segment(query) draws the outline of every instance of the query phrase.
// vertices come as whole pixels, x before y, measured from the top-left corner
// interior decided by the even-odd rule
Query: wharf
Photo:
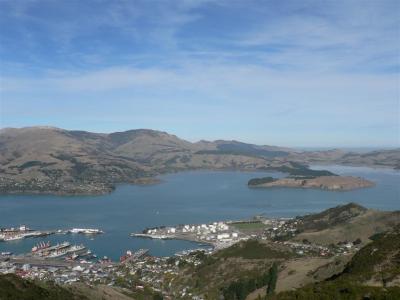
[[[15,257],[11,257],[9,261],[17,265],[23,265],[28,264],[32,266],[43,267],[50,267],[65,268],[69,268],[81,265],[83,265],[78,262],[70,261],[65,261],[57,259],[45,259],[33,257],[23,256],[13,256]]]
[[[9,262],[10,262],[17,265],[21,265],[28,264],[32,266],[43,267],[47,267],[68,268],[72,268],[78,266],[87,267],[85,266],[96,264],[100,264],[98,263],[81,263],[78,261],[67,261],[59,259],[51,259],[45,258],[47,259],[28,256],[14,256],[10,257]],[[110,266],[114,266],[118,265],[118,263],[112,262],[108,262],[104,265]]]
[[[135,237],[144,238],[155,239],[170,240],[174,239],[175,240],[182,240],[196,243],[209,245],[215,247],[218,245],[218,242],[214,241],[216,242],[206,240],[199,238],[195,235],[186,233],[187,234],[178,233],[171,235],[157,235],[153,234],[135,233],[131,233],[130,236]]]

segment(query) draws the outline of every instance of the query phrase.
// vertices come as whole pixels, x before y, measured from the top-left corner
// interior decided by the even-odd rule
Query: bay
[[[76,235],[55,235],[44,238],[33,238],[17,241],[0,243],[0,251],[11,251],[15,253],[28,252],[39,241],[61,242],[67,240],[77,243],[83,243],[100,256],[108,256],[115,260],[129,249],[149,248],[152,255],[161,256],[169,256],[180,250],[198,248],[198,244],[185,241],[169,240],[165,241],[133,238],[128,235],[132,232],[141,232],[144,228],[153,226],[201,223],[223,220],[233,220],[249,218],[261,214],[271,217],[290,217],[315,212],[349,202],[355,202],[370,208],[384,210],[400,210],[400,173],[394,170],[336,166],[312,166],[316,168],[328,169],[338,174],[360,176],[376,182],[375,187],[344,192],[338,192],[304,189],[277,188],[269,189],[248,189],[247,182],[250,178],[266,176],[281,177],[285,174],[266,172],[205,171],[190,171],[160,176],[161,184],[147,186],[121,185],[111,194],[98,196],[13,195],[0,195],[0,227],[8,227],[23,224],[35,229],[67,229],[75,227],[99,228],[106,233],[95,237]]]

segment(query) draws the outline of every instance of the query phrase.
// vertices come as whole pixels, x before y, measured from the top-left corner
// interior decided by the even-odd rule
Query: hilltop
[[[292,240],[301,241],[306,240],[315,243],[326,245],[349,242],[359,239],[360,243],[364,244],[368,243],[370,237],[376,233],[389,230],[397,224],[400,224],[400,211],[389,211],[389,212],[367,209],[355,203],[350,203],[345,205],[341,205],[324,211],[320,213],[303,216],[295,218],[293,222],[297,222],[298,233]]]
[[[395,226],[389,231],[376,235],[371,243],[360,249],[346,265],[343,271],[329,278],[318,283],[310,284],[293,291],[283,292],[272,298],[277,300],[296,299],[302,300],[315,299],[399,299],[400,297],[400,226]]]
[[[4,193],[40,193],[87,194],[106,193],[112,191],[116,183],[152,183],[157,174],[193,169],[224,169],[247,170],[274,170],[293,173],[297,170],[306,168],[306,164],[312,161],[320,161],[315,159],[316,152],[301,152],[287,148],[271,146],[261,146],[232,141],[217,140],[213,142],[203,141],[192,143],[165,132],[146,129],[139,129],[107,134],[82,131],[72,131],[51,127],[29,127],[25,128],[4,128],[0,132],[0,191]],[[375,152],[363,157],[374,158],[374,164],[396,167],[400,159],[400,151]],[[336,158],[332,161],[340,161],[336,154],[331,156]],[[326,162],[332,162],[327,157]]]

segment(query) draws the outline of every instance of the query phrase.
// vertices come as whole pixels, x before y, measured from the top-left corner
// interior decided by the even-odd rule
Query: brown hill
[[[351,242],[360,239],[364,244],[370,241],[369,238],[375,234],[387,231],[400,224],[400,211],[391,211],[389,212],[367,209],[355,203],[348,204],[332,208],[319,213],[296,218],[294,221],[298,222],[298,228],[300,232],[294,239],[300,241],[305,239],[314,243],[327,245],[333,243],[344,242],[348,241]]]
[[[52,127],[29,127],[25,128],[8,128],[0,130],[0,192],[5,193],[19,192],[85,194],[103,193],[111,191],[115,183],[126,182],[146,182],[154,176],[161,173],[192,169],[227,169],[250,170],[278,170],[286,172],[299,168],[299,161],[308,162],[304,153],[299,153],[291,149],[271,146],[261,146],[232,141],[217,140],[213,142],[201,141],[197,143],[188,142],[168,133],[153,130],[141,129],[106,134],[81,131],[70,131]],[[396,153],[390,152],[390,160],[396,160]],[[385,155],[380,154],[379,159],[385,161]]]
[[[249,153],[197,153],[202,150],[200,145],[191,143],[164,132],[143,129],[107,134],[103,134],[80,131],[69,131],[57,128],[47,127],[31,127],[18,129],[9,128],[0,131],[0,171],[2,175],[0,179],[0,192],[81,193],[102,193],[110,191],[115,183],[122,182],[143,182],[142,177],[150,177],[160,173],[181,170],[202,168],[219,169],[239,169],[250,170],[274,168],[278,168],[284,165],[291,168],[291,163],[278,161]]]

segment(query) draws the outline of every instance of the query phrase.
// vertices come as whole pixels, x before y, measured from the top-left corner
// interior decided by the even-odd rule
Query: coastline
[[[130,180],[118,182],[112,184],[106,188],[102,189],[96,189],[96,191],[79,192],[75,191],[50,191],[48,190],[44,191],[34,190],[9,190],[0,192],[0,195],[45,195],[68,196],[97,196],[106,195],[114,192],[118,185],[131,184],[141,186],[148,186],[160,184],[164,181],[158,177],[161,176],[185,172],[200,171],[218,171],[225,172],[223,171],[244,172],[257,172],[262,173],[275,172],[285,174],[285,172],[280,171],[275,168],[269,169],[254,169],[214,168],[187,168],[189,169],[173,170],[165,172],[162,171],[148,177],[142,177]],[[383,170],[390,170],[400,174],[400,171],[392,167],[384,167],[352,165],[332,164],[310,164],[310,167],[314,167],[322,166],[358,168],[364,168],[376,171]],[[100,184],[107,184],[105,183],[97,183]],[[250,187],[254,188],[255,186]]]

